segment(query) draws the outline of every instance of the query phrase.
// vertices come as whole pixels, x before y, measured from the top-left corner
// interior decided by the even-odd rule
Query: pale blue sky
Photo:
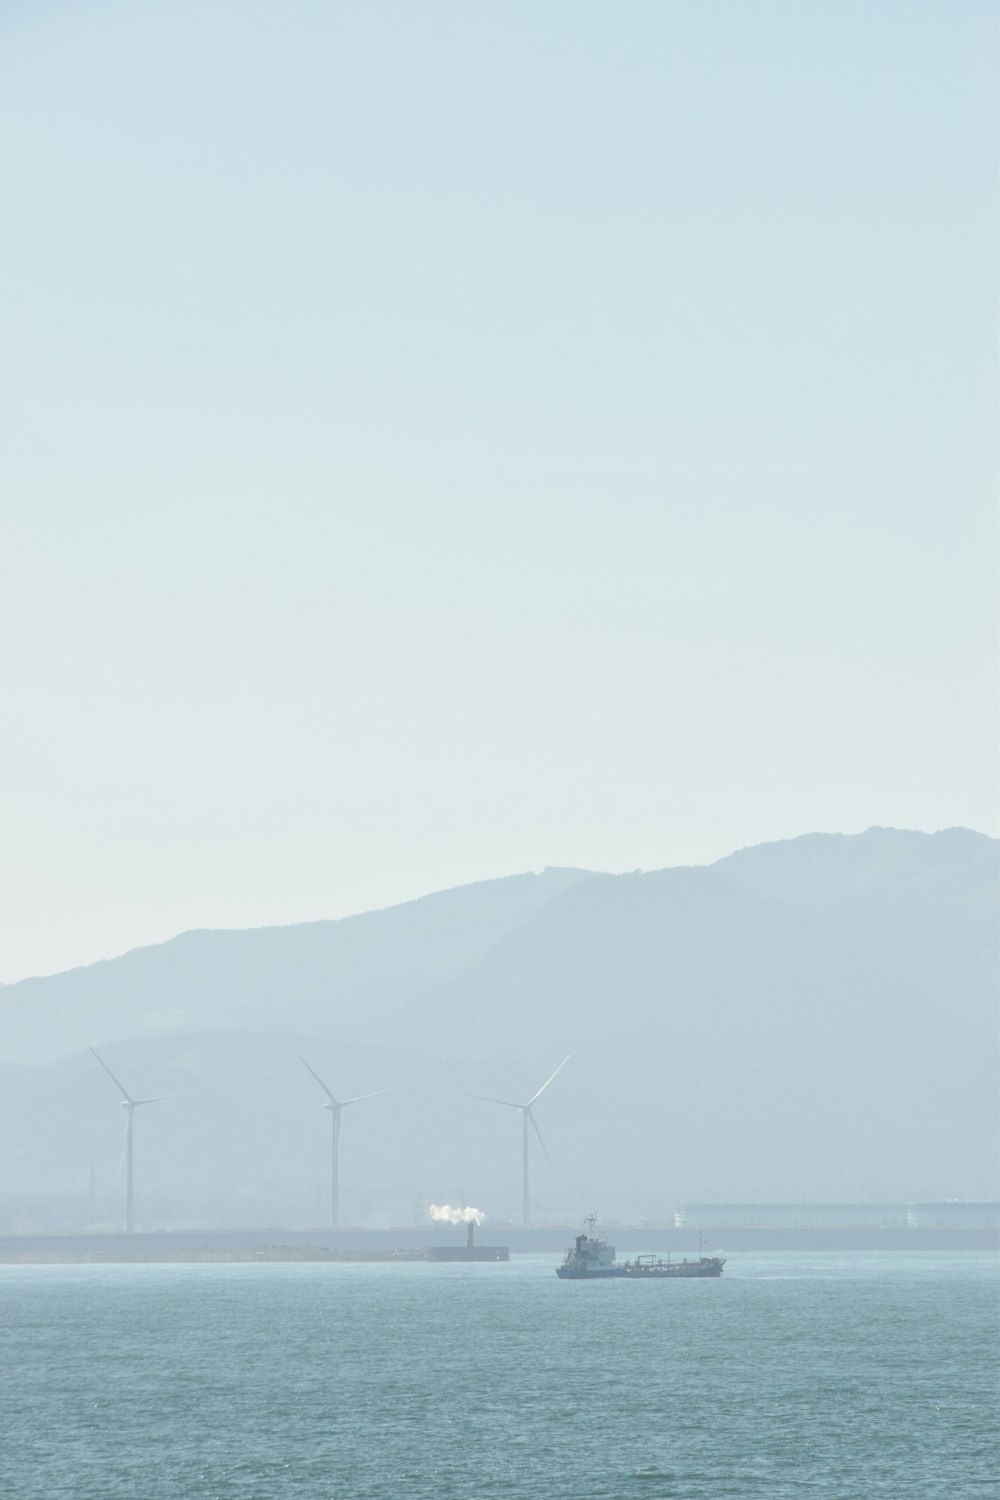
[[[996,397],[996,7],[991,3],[720,3],[183,3],[35,3],[0,10],[2,611],[0,981],[94,959],[194,926],[262,924],[344,914],[469,880],[554,863],[618,869],[710,860],[748,842],[877,823],[933,829],[958,823],[997,833]]]

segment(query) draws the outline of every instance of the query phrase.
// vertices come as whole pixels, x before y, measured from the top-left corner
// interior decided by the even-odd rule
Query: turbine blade
[[[356,1096],[342,1102],[342,1107],[346,1107],[347,1105],[394,1091],[390,1088],[386,1088],[371,1092],[361,1096]]]
[[[108,1074],[119,1089],[127,1101],[132,1102],[131,1097],[127,1091],[108,1066],[95,1050],[91,1046],[90,1050],[102,1067]]]
[[[339,1106],[340,1103],[328,1088],[324,1082],[300,1054],[296,1054],[303,1065],[319,1085],[328,1098],[335,1106]]]
[[[155,1096],[151,1098],[131,1101],[135,1107],[146,1104],[179,1097],[187,1097],[195,1091],[183,1091],[165,1096]]]
[[[480,1100],[486,1102],[492,1102],[503,1106],[521,1110],[525,1108],[523,1105],[497,1099],[490,1096],[466,1095],[468,1098]]]
[[[529,1107],[526,1112],[533,1127],[546,1160],[551,1164],[551,1160],[540,1131],[532,1112]]]
[[[121,1176],[124,1168],[129,1135],[131,1127],[131,1111],[130,1111],[124,1135],[118,1170],[118,1175]]]
[[[567,1055],[552,1074],[546,1080],[528,1102],[528,1108],[533,1105],[570,1059],[571,1055]]]

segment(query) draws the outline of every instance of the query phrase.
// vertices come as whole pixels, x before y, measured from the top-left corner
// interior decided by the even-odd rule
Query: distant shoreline
[[[216,1249],[203,1247],[178,1248],[123,1246],[119,1249],[67,1249],[0,1251],[0,1265],[138,1264],[347,1263],[402,1263],[425,1262],[428,1256],[424,1250],[352,1251],[329,1250],[316,1247],[285,1247]]]
[[[125,1236],[113,1233],[51,1235],[21,1234],[0,1236],[0,1265],[140,1264],[423,1263],[460,1242],[417,1230],[271,1230],[162,1231]],[[800,1228],[734,1226],[707,1227],[700,1236],[705,1251],[733,1253],[765,1251],[836,1252],[920,1252],[951,1251],[1000,1253],[1000,1229],[993,1226]],[[607,1235],[621,1253],[691,1254],[700,1248],[697,1230],[607,1225]],[[566,1250],[575,1230],[569,1227],[525,1229],[496,1226],[490,1238],[509,1247],[511,1255],[549,1254]]]

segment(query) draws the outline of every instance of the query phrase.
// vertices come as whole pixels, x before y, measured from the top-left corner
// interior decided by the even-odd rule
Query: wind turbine
[[[122,1158],[126,1171],[125,1228],[126,1233],[133,1233],[134,1221],[133,1166],[133,1119],[135,1110],[140,1106],[170,1098],[181,1097],[181,1093],[147,1099],[133,1099],[105,1062],[93,1048],[88,1048],[124,1096],[121,1101],[121,1107],[128,1111]]]
[[[299,1053],[298,1055],[303,1065],[316,1081],[327,1097],[328,1102],[323,1106],[331,1115],[331,1176],[330,1199],[330,1227],[335,1230],[338,1226],[339,1212],[339,1191],[338,1168],[340,1123],[342,1109],[354,1103],[392,1091],[391,1089],[383,1089],[342,1101],[338,1100],[319,1076]]]
[[[519,1104],[484,1096],[472,1095],[466,1096],[520,1110],[522,1116],[522,1222],[526,1228],[530,1223],[529,1177],[529,1144],[528,1127],[529,1121],[534,1129],[547,1160],[550,1159],[538,1126],[533,1113],[533,1106],[542,1094],[569,1060],[571,1055],[567,1055],[526,1104]]]

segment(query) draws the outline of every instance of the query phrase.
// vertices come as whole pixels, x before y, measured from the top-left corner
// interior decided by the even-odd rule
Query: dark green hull
[[[590,1268],[565,1264],[557,1268],[556,1273],[561,1279],[665,1279],[716,1278],[721,1276],[725,1262],[723,1257],[702,1257],[696,1261],[673,1261],[655,1260],[651,1257],[608,1267]]]

